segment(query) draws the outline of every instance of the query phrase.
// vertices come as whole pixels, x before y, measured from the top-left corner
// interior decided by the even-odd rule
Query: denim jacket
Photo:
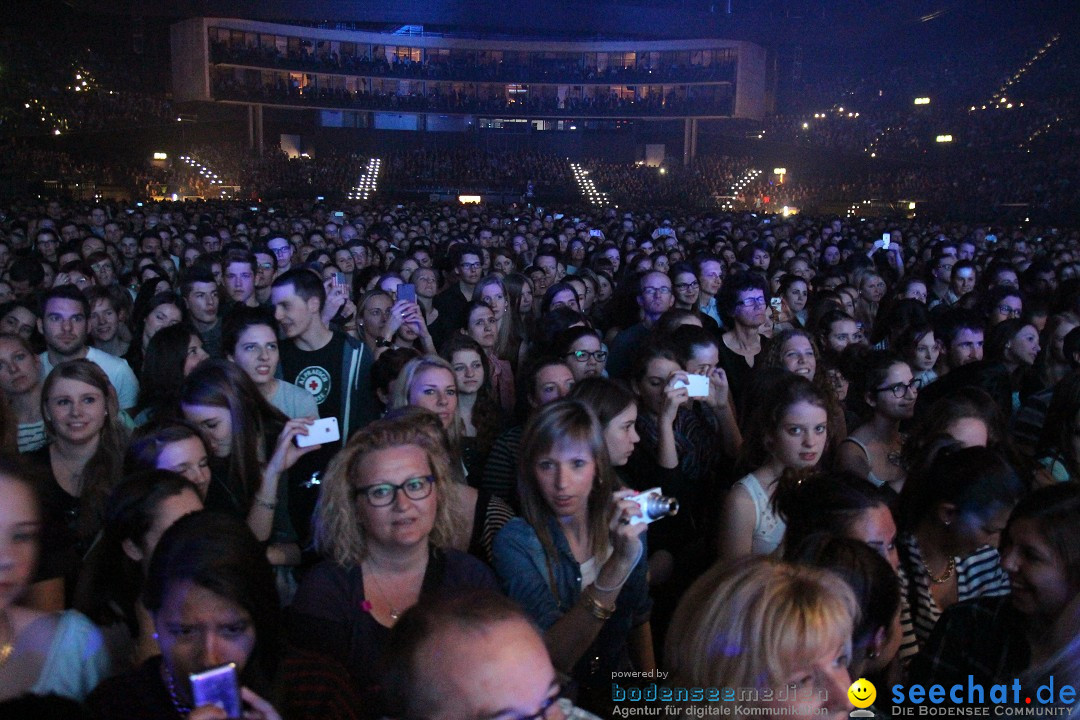
[[[556,590],[551,589],[547,560],[538,536],[526,520],[519,517],[508,522],[496,537],[493,550],[496,573],[503,589],[509,597],[521,605],[543,631],[547,630],[579,601],[581,593],[581,569],[557,520],[551,517],[548,522],[558,555],[558,563],[553,567]],[[618,595],[615,613],[604,625],[596,639],[572,671],[572,677],[584,686],[596,686],[611,682],[611,671],[631,669],[627,641],[631,629],[648,621],[651,609],[647,579],[647,549],[643,548],[642,556]]]

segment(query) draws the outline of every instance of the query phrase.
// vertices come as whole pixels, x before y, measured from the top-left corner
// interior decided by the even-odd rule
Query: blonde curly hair
[[[397,420],[380,420],[372,423],[354,435],[330,463],[323,477],[321,493],[314,514],[314,537],[316,549],[344,567],[355,566],[365,559],[368,551],[366,534],[357,509],[358,499],[356,489],[371,454],[388,448],[414,446],[419,448],[425,453],[434,481],[434,495],[436,502],[436,518],[428,541],[436,547],[447,548],[452,546],[455,523],[452,498],[453,473],[445,446],[414,418],[404,418]]]

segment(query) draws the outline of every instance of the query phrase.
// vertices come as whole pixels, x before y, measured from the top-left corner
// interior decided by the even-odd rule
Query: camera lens
[[[677,514],[679,510],[679,503],[677,499],[672,497],[654,495],[649,497],[643,509],[644,513],[649,519],[653,520],[668,516],[673,516]]]

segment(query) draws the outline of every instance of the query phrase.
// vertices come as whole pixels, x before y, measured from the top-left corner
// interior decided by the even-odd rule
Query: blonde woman
[[[456,377],[450,363],[434,354],[412,359],[404,366],[391,386],[388,410],[394,410],[410,406],[420,407],[434,413],[439,419],[449,439],[452,457],[460,461],[460,443],[464,433],[463,422],[458,413],[458,393]]]
[[[355,434],[327,468],[315,514],[315,542],[317,550],[328,558],[306,574],[292,606],[291,635],[295,645],[329,656],[349,667],[355,685],[376,718],[378,686],[372,669],[379,664],[391,628],[405,610],[435,593],[496,588],[494,577],[482,562],[452,547],[455,533],[452,503],[447,501],[449,484],[453,482],[450,461],[442,445],[415,423],[379,420]]]
[[[774,561],[768,558],[755,558],[730,567],[716,566],[698,580],[684,595],[668,632],[665,657],[671,672],[670,684],[674,688],[705,688],[702,697],[682,704],[683,717],[696,717],[694,710],[737,700],[762,712],[804,717],[846,718],[851,706],[846,695],[851,682],[849,671],[852,629],[860,611],[850,587],[831,572]],[[750,690],[756,691],[752,700],[742,694]],[[707,693],[716,688],[715,698]],[[734,697],[723,696],[730,689]]]

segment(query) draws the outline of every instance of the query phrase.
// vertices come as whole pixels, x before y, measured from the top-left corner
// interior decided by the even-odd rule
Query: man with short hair
[[[286,380],[306,389],[315,397],[321,417],[339,417],[343,440],[375,417],[375,407],[370,385],[370,373],[373,357],[361,342],[343,333],[330,329],[321,316],[326,299],[326,290],[321,279],[313,271],[301,268],[288,271],[273,282],[271,294],[275,317],[285,338],[280,347],[281,371]]]
[[[116,391],[120,407],[125,410],[134,407],[138,399],[139,385],[136,376],[125,360],[88,345],[88,319],[91,308],[86,296],[73,285],[62,285],[45,292],[41,307],[41,316],[38,320],[38,329],[43,334],[47,350],[40,355],[42,378],[46,377],[56,364],[70,360],[86,359],[98,365],[106,374]]]
[[[147,230],[141,236],[139,242],[139,252],[151,255],[157,261],[161,260],[163,256],[161,239],[155,231]]]
[[[60,243],[58,236],[52,229],[41,229],[35,236],[34,248],[43,259],[55,265],[58,260],[57,254],[59,249]]]
[[[945,353],[945,359],[948,369],[952,370],[970,363],[981,361],[983,357],[985,328],[982,320],[975,312],[964,310],[955,310],[943,315],[935,324],[935,335],[941,340]]]
[[[548,287],[561,280],[559,273],[559,254],[558,247],[554,245],[546,245],[539,249],[534,259],[533,265],[543,271],[540,285],[534,288],[535,297],[542,298]]]
[[[40,260],[33,257],[16,257],[11,263],[7,277],[16,299],[23,300],[29,299],[34,293],[43,288],[45,281],[45,270]]]
[[[192,324],[199,333],[205,350],[213,358],[223,358],[221,332],[219,287],[212,272],[201,265],[196,264],[184,272],[180,285],[181,297],[185,301]]]
[[[695,267],[700,289],[698,304],[700,312],[716,321],[718,327],[723,328],[723,322],[718,310],[716,302],[716,296],[722,287],[724,274],[724,266],[722,261],[717,257],[709,255],[702,255],[695,260]]]
[[[303,547],[310,536],[310,520],[318,495],[318,483],[308,481],[321,471],[349,436],[374,419],[377,415],[371,383],[372,354],[362,342],[342,332],[331,330],[321,317],[326,298],[326,290],[320,277],[312,271],[301,267],[288,271],[273,281],[271,299],[283,339],[279,347],[281,378],[306,390],[314,397],[321,418],[337,417],[342,442],[329,443],[302,459],[291,476],[296,482],[290,482],[288,503],[291,519]]]
[[[674,295],[671,281],[667,274],[659,271],[647,271],[640,276],[637,300],[641,313],[641,321],[619,332],[611,343],[607,368],[613,378],[625,378],[629,375],[633,362],[652,328],[661,315],[674,305]]]
[[[472,298],[473,292],[482,275],[482,250],[475,245],[462,243],[450,247],[449,254],[456,280],[434,297],[433,305],[439,314],[437,320],[428,327],[437,348],[441,347],[442,343],[448,336],[464,327],[468,305]]]
[[[232,303],[252,307],[258,307],[259,303],[255,295],[255,280],[257,273],[257,266],[254,254],[241,250],[230,250],[224,260],[224,275],[225,291]]]
[[[275,277],[276,265],[276,259],[274,253],[269,248],[262,244],[256,244],[252,250],[256,263],[256,270],[254,279],[255,297],[259,305],[269,306],[272,283]]]
[[[409,609],[392,629],[385,653],[387,717],[400,719],[423,717],[433,720],[452,720],[463,718],[525,717],[546,720],[598,720],[560,696],[561,687],[544,640],[529,617],[511,600],[491,590],[432,598]]]
[[[930,267],[930,276],[928,284],[928,307],[933,308],[944,302],[950,288],[951,276],[956,260],[953,255],[939,254],[932,259]]]
[[[276,266],[274,277],[279,277],[292,268],[293,252],[293,248],[288,239],[280,235],[278,235],[269,239],[266,244],[268,249],[274,254]]]

